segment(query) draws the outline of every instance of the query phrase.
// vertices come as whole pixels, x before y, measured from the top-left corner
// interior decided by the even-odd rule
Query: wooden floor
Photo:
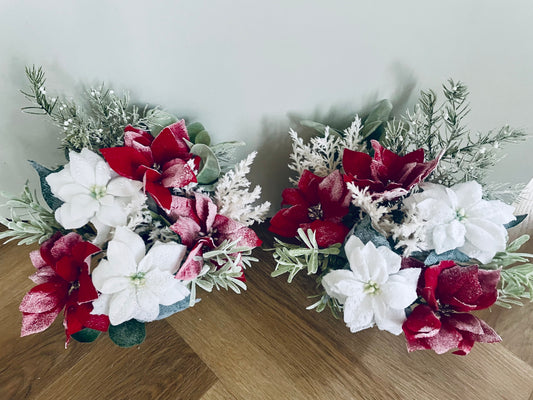
[[[196,306],[162,321],[147,324],[147,341],[136,348],[122,349],[117,347],[104,335],[92,344],[73,343],[64,350],[62,325],[59,320],[45,333],[19,338],[20,323],[19,302],[33,283],[27,279],[33,269],[28,257],[29,247],[9,244],[0,247],[0,399],[78,400],[153,399],[197,399],[210,400],[235,399],[484,399],[533,400],[533,303],[510,311],[495,308],[484,316],[503,338],[502,344],[476,344],[471,354],[465,357],[450,355],[437,356],[432,351],[407,353],[404,338],[373,329],[353,335],[327,312],[319,314],[304,309],[311,302],[305,296],[313,292],[314,280],[302,275],[289,286],[282,276],[273,280],[269,275],[273,268],[271,254],[258,250],[255,255],[262,260],[247,272],[249,290],[241,295],[223,291],[205,295]],[[268,235],[263,235],[267,246],[272,241]]]

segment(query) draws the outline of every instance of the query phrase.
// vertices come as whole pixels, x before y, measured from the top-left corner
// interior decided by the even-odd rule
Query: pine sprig
[[[277,264],[275,269],[271,274],[272,278],[286,273],[290,274],[287,279],[290,284],[297,273],[303,270],[307,270],[308,275],[320,273],[326,270],[331,259],[330,256],[337,256],[340,252],[340,244],[335,244],[327,248],[323,249],[319,247],[315,236],[315,232],[310,229],[306,232],[300,228],[298,230],[298,236],[303,245],[297,245],[285,243],[276,238],[276,245],[273,256]]]
[[[0,224],[4,225],[8,230],[0,233],[0,239],[8,239],[5,243],[9,242],[13,240],[17,240],[19,245],[36,243],[40,244],[46,240],[57,230],[61,229],[54,218],[54,214],[41,205],[37,199],[37,195],[32,193],[27,182],[20,196],[9,196],[4,193],[0,193],[7,201],[5,204],[10,210],[11,216],[9,220],[0,216]]]
[[[117,96],[113,90],[107,88],[103,85],[84,91],[81,103],[57,97],[48,97],[45,85],[46,79],[42,67],[26,67],[26,74],[30,84],[29,91],[21,91],[25,96],[34,105],[22,108],[26,113],[48,116],[56,126],[60,128],[63,134],[61,145],[65,150],[73,150],[79,152],[83,148],[88,148],[94,151],[107,147],[113,147],[122,145],[124,128],[129,124],[140,127],[149,126],[151,117],[155,115],[154,110],[146,107],[141,111],[137,106],[130,104],[129,95]]]

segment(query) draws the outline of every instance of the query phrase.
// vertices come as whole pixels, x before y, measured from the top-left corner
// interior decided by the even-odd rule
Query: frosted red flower
[[[439,264],[427,268],[421,276],[417,293],[426,300],[428,304],[420,304],[411,313],[403,325],[403,330],[408,343],[408,350],[413,351],[423,349],[431,349],[440,354],[444,353],[452,349],[457,348],[454,354],[464,355],[469,353],[475,342],[494,343],[502,340],[489,325],[466,311],[484,309],[490,307],[497,300],[497,287],[500,277],[500,270],[481,270],[475,265],[463,267],[457,265],[452,261],[444,261]]]
[[[21,336],[27,335],[43,331],[50,326],[62,310],[64,310],[64,325],[67,337],[67,345],[71,335],[86,327],[97,330],[106,331],[109,325],[108,317],[104,315],[92,315],[92,301],[98,297],[98,293],[94,287],[89,272],[89,264],[91,255],[100,252],[99,248],[88,242],[84,242],[79,234],[71,233],[64,236],[57,232],[53,237],[43,243],[38,251],[34,251],[30,255],[33,264],[37,270],[35,274],[30,277],[37,285],[28,292],[23,299],[19,308],[23,314]]]
[[[361,189],[368,188],[368,192],[374,197],[389,200],[406,194],[415,185],[423,181],[437,166],[440,157],[428,162],[424,162],[424,149],[418,149],[404,156],[400,156],[385,148],[375,140],[370,140],[374,151],[373,159],[369,154],[345,149],[343,153],[343,166],[345,173],[344,178],[346,182],[351,182]]]
[[[190,249],[187,258],[176,274],[176,279],[187,280],[194,279],[201,271],[203,264],[201,257],[206,249],[212,250],[226,240],[232,241],[238,241],[238,245],[253,248],[261,245],[261,241],[253,230],[232,219],[217,213],[217,207],[208,196],[196,193],[194,199],[190,198],[175,196],[173,198],[169,216],[174,222],[170,229],[179,235],[182,243]],[[244,275],[240,278],[244,280]]]
[[[305,230],[310,229],[315,232],[318,245],[325,248],[337,243],[342,243],[349,231],[348,227],[342,223],[344,217],[348,214],[351,197],[339,171],[335,171],[326,177],[320,177],[307,170],[302,175],[298,183],[298,187],[285,189],[282,194],[283,199],[282,205],[290,205],[290,207],[282,209],[276,213],[270,222],[269,231],[284,237],[296,237],[298,228]]]
[[[189,139],[184,120],[181,120],[163,129],[155,139],[150,133],[130,126],[125,127],[124,141],[125,146],[121,147],[105,148],[100,150],[105,159],[112,169],[120,175],[135,180],[142,181],[146,192],[150,193],[159,205],[167,210],[171,207],[172,197],[169,188],[180,188],[197,181],[194,170],[188,162],[192,159],[197,170],[201,158],[190,153],[188,143]]]

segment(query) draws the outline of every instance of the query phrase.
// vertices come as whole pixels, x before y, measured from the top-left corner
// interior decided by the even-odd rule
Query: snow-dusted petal
[[[379,298],[374,299],[374,319],[377,326],[380,330],[384,330],[396,335],[402,334],[402,324],[406,319],[406,315],[404,309],[399,309],[391,308],[387,303],[381,302]]]
[[[187,250],[187,247],[181,244],[175,243],[166,243],[156,242],[139,264],[138,269],[140,271],[146,271],[154,267],[164,271],[167,271],[172,274],[176,273]]]
[[[101,159],[96,162],[94,166],[95,180],[95,186],[106,186],[111,178],[111,173],[112,171],[107,163],[102,159]]]
[[[460,206],[464,208],[468,208],[476,206],[482,199],[482,186],[478,183],[474,181],[470,181],[468,182],[460,183],[453,186],[450,189],[454,191],[457,197],[457,201]]]
[[[418,297],[416,292],[419,276],[421,272],[421,268],[408,268],[398,272],[398,273],[391,275],[387,281],[381,286],[381,292],[379,296],[383,298],[384,302],[392,309],[403,309],[411,305]]]
[[[114,196],[123,197],[128,197],[136,195],[142,188],[142,182],[133,180],[123,177],[118,177],[113,179],[108,183],[106,192]]]
[[[159,314],[159,301],[158,294],[153,292],[161,288],[157,287],[145,286],[137,288],[136,293],[137,306],[138,308],[133,315],[133,318],[137,319],[144,322],[149,322],[155,320]],[[147,276],[147,281],[150,280]]]
[[[56,187],[56,197],[65,202],[71,202],[74,197],[80,195],[85,195],[90,196],[90,192],[89,189],[77,183],[73,182],[71,183],[67,183],[61,186]]]
[[[92,306],[93,304],[93,309],[90,314],[97,315],[108,315],[109,313],[109,304],[112,297],[112,295],[106,294],[100,294],[98,298],[97,299],[93,301]]]
[[[136,264],[140,262],[145,255],[145,244],[141,237],[130,230],[124,227],[120,226],[116,228],[115,233],[113,240],[125,244],[129,249],[135,260]]]
[[[120,204],[116,203],[113,206],[101,205],[95,216],[100,222],[106,225],[113,227],[119,226],[123,226],[127,224],[127,212]]]
[[[393,274],[399,271],[401,267],[401,257],[393,251],[388,248],[384,246],[381,246],[376,249],[378,254],[380,255],[382,261],[385,265],[384,271],[385,270],[387,275]],[[384,280],[377,280],[376,278],[375,282],[384,282]]]
[[[108,316],[112,325],[118,325],[129,320],[133,318],[137,305],[135,292],[133,287],[129,287],[119,292],[114,294],[113,294],[109,302],[109,312]]]
[[[477,218],[486,219],[496,224],[502,225],[507,223],[515,219],[514,213],[515,209],[514,207],[503,202],[498,200],[494,200],[490,201],[483,201],[478,203],[475,208],[466,209],[466,213],[469,219],[472,218]]]
[[[130,247],[122,242],[113,240],[109,242],[107,253],[107,258],[110,264],[115,271],[115,275],[123,275],[127,276],[135,274],[137,271],[137,263],[135,257],[135,255]]]
[[[75,183],[70,172],[70,168],[67,163],[61,171],[54,173],[49,174],[46,178],[46,180],[50,187],[53,194],[57,197],[64,201],[59,195],[60,188],[66,185],[70,184]]]
[[[374,315],[372,299],[366,296],[359,299],[352,297],[348,298],[344,306],[344,320],[352,333],[354,333],[374,326]]]
[[[322,280],[322,284],[329,296],[337,299],[343,305],[346,301],[346,297],[355,296],[362,293],[363,283],[355,279],[352,271],[346,270],[333,270],[324,276]]]
[[[84,186],[88,188],[93,187],[96,183],[96,175],[95,170],[96,164],[95,159],[83,157],[87,155],[87,149],[83,149],[82,154],[71,151],[69,152],[70,168],[70,172],[74,180]]]
[[[65,203],[55,211],[55,219],[66,229],[76,229],[81,227],[87,224],[92,216],[93,215],[80,215],[73,212],[71,203]]]
[[[471,219],[465,224],[466,232],[466,242],[459,250],[471,257],[478,259],[482,263],[489,263],[497,252],[505,250],[507,239],[507,232],[502,225],[498,225],[486,220],[476,219]]]
[[[432,242],[432,247],[438,255],[444,252],[458,248],[464,244],[466,230],[464,224],[456,220],[449,222],[451,223],[438,225],[434,227],[431,238]]]

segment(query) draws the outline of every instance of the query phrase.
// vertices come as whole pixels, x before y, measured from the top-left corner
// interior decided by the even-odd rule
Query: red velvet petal
[[[310,221],[307,208],[297,205],[289,208],[280,210],[272,217],[270,222],[269,231],[284,237],[294,237],[297,235],[297,231],[301,223],[305,223]]]
[[[56,232],[51,238],[47,240],[41,245],[39,250],[42,261],[45,265],[54,266],[56,261],[56,259],[52,256],[51,251],[55,243],[58,239],[62,237],[62,235],[60,232]]]
[[[201,226],[194,220],[188,217],[178,217],[174,223],[174,224],[170,226],[170,229],[179,235],[181,240],[181,243],[190,248],[194,242],[197,238],[201,230]]]
[[[140,181],[143,179],[142,172],[139,168],[139,166],[143,165],[147,167],[151,167],[153,163],[151,159],[149,159],[141,152],[131,147],[115,147],[111,148],[99,149],[106,161],[113,170],[120,175],[131,179]]]
[[[153,169],[147,169],[144,178],[144,185],[145,191],[151,195],[158,204],[161,207],[166,210],[170,209],[172,202],[172,196],[169,190],[163,186],[160,182],[161,174]]]
[[[343,243],[345,238],[349,231],[349,229],[344,225],[339,223],[335,223],[327,221],[316,220],[309,224],[301,224],[300,227],[306,231],[307,229],[311,229],[315,232],[317,244],[322,248],[326,248],[336,243]]]
[[[414,308],[402,326],[406,339],[410,342],[414,340],[436,336],[440,330],[441,324],[440,320],[431,308],[425,304],[421,304]]]
[[[281,205],[300,205],[305,207],[309,207],[307,201],[300,190],[295,188],[288,188],[283,190],[282,195],[282,201]]]
[[[348,214],[350,202],[351,202],[351,195],[347,188],[342,176],[338,170],[336,170],[325,178],[318,186],[318,192],[323,214],[323,219],[330,220],[331,222],[340,223],[343,217]]]
[[[142,154],[146,159],[150,161],[150,165],[154,163],[150,146],[154,139],[152,135],[149,133],[140,129],[134,128],[130,125],[125,128],[124,141],[125,146],[134,148],[134,149]]]
[[[19,310],[24,313],[44,313],[52,310],[58,307],[63,307],[66,301],[68,294],[69,284],[66,282],[53,281],[55,282],[47,282],[33,287],[24,297],[19,307]]]
[[[497,299],[498,295],[498,284],[500,280],[500,270],[490,270],[478,269],[478,278],[482,289],[482,293],[476,301],[476,305],[475,309],[478,310],[485,309],[493,305]]]
[[[67,282],[72,282],[77,280],[79,273],[79,263],[72,257],[67,257],[65,256],[58,260],[55,266],[55,270],[57,274]]]
[[[39,250],[35,250],[30,252],[30,259],[33,265],[36,269],[40,269],[48,265],[41,255],[40,251]]]
[[[189,198],[178,196],[172,196],[172,201],[169,213],[168,214],[171,220],[171,221],[175,221],[178,217],[186,217],[195,220],[199,225],[200,221],[195,213],[194,206],[194,200]]]
[[[23,313],[22,318],[21,337],[36,333],[41,332],[47,329],[54,321],[61,311],[64,305],[59,306],[47,312],[41,313]]]
[[[305,170],[300,178],[298,184],[298,188],[303,196],[306,200],[307,204],[311,205],[315,205],[319,202],[318,191],[318,186],[324,178],[318,176],[307,170]]]
[[[42,283],[55,281],[60,282],[63,280],[58,276],[53,268],[49,266],[45,266],[37,270],[34,274],[29,277],[36,285],[42,284]]]
[[[359,179],[370,179],[371,177],[370,166],[372,161],[372,157],[366,153],[354,151],[348,149],[344,149],[343,154],[342,163],[345,173]]]
[[[56,261],[65,256],[71,255],[73,247],[80,243],[84,240],[82,238],[78,233],[71,232],[66,235],[58,237],[54,243],[50,250],[51,255]]]
[[[197,182],[197,178],[194,172],[186,162],[182,159],[176,158],[166,163],[163,167],[161,178],[161,182],[164,187],[171,188],[180,188],[185,186],[192,182]]]
[[[195,206],[196,214],[201,222],[206,232],[210,232],[213,226],[214,221],[217,214],[217,207],[209,197],[199,193],[195,193]]]
[[[195,246],[188,255],[187,258],[178,271],[175,278],[180,280],[189,281],[197,277],[200,273],[202,269],[203,265],[203,261],[202,256],[203,252],[202,248],[204,243],[200,240]],[[200,260],[196,260],[197,256]]]
[[[417,291],[418,295],[423,297],[434,310],[438,310],[438,305],[435,292],[437,288],[438,280],[440,274],[443,269],[450,268],[456,265],[453,261],[442,261],[437,265],[431,266],[426,269],[423,274],[423,280],[421,275]]]
[[[216,217],[213,225],[213,229],[218,232],[218,243],[227,240],[234,241],[239,239],[238,246],[245,246],[254,248],[259,246],[263,243],[258,237],[253,230],[243,225],[238,222],[221,215],[216,215]]]
[[[173,159],[178,158],[189,159],[190,150],[184,139],[189,140],[184,119],[177,122],[163,129],[153,142],[151,146],[153,157],[156,163],[162,165]]]
[[[432,350],[434,350],[437,354],[441,354],[445,353],[450,350],[458,347],[463,339],[461,333],[451,326],[441,321],[442,323],[441,328],[438,334],[434,336],[425,339]]]
[[[436,295],[441,303],[451,305],[457,311],[465,312],[470,311],[476,308],[476,302],[482,293],[482,289],[478,279],[478,265],[473,265],[464,267],[460,266],[454,266],[442,271],[438,278],[438,285],[436,291]]]
[[[85,303],[90,302],[98,298],[98,293],[94,286],[91,278],[89,274],[87,269],[85,268],[80,274],[78,278],[79,285],[78,294],[78,303]]]

